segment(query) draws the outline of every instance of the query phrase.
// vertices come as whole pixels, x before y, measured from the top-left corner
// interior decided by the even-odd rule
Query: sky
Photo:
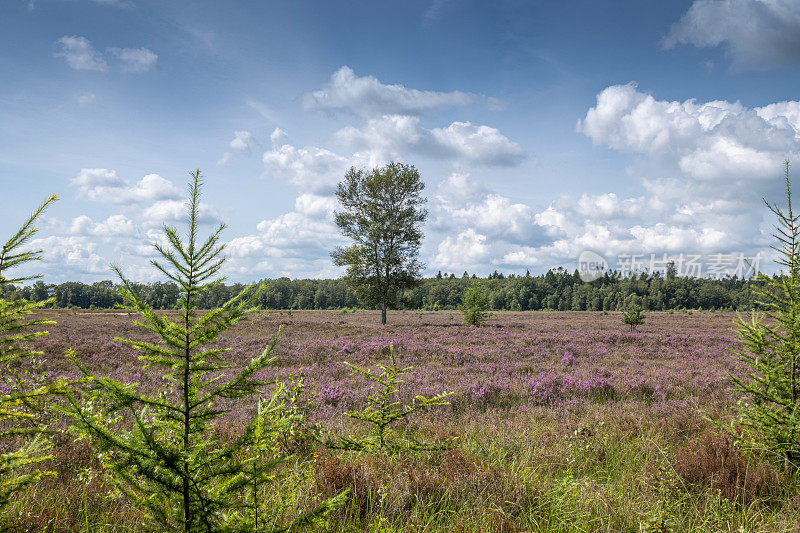
[[[783,162],[800,160],[800,3],[795,0],[633,0],[336,2],[87,0],[0,0],[0,238],[5,241],[45,197],[56,192],[60,198],[41,220],[32,248],[44,250],[43,259],[31,268],[48,282],[112,280],[111,264],[119,265],[129,278],[144,282],[160,279],[149,263],[166,224],[182,227],[189,171],[200,169],[205,177],[201,215],[206,232],[225,221],[226,275],[232,281],[340,276],[328,253],[346,242],[334,226],[335,187],[349,167],[373,168],[394,160],[415,165],[426,185],[428,217],[421,254],[426,273],[541,273],[558,266],[574,268],[582,252],[593,251],[615,267],[667,258],[691,258],[704,264],[701,276],[756,256],[770,260],[774,219],[761,198],[781,203],[785,195]]]

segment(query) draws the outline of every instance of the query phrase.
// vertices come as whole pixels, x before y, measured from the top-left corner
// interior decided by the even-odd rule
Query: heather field
[[[322,530],[421,531],[800,531],[800,481],[756,458],[746,457],[704,417],[730,421],[734,399],[725,379],[734,370],[728,351],[736,342],[731,328],[735,314],[703,312],[652,313],[634,333],[621,323],[620,313],[564,312],[495,312],[483,329],[462,325],[458,312],[393,312],[384,328],[375,312],[287,311],[255,313],[221,338],[233,366],[240,366],[261,351],[281,326],[282,330],[269,376],[284,381],[301,374],[313,403],[311,418],[334,434],[358,434],[364,428],[343,413],[363,406],[369,386],[342,363],[346,361],[370,368],[387,361],[389,345],[394,345],[400,365],[414,367],[400,387],[403,399],[452,391],[449,405],[417,414],[398,430],[424,440],[450,442],[448,450],[391,455],[333,451],[306,441],[287,443],[296,452],[271,497],[286,520],[324,498],[350,488],[349,502],[317,527]],[[102,467],[86,443],[64,432],[56,434],[51,469],[56,473],[20,495],[8,512],[20,531],[138,531],[141,516],[103,482]],[[113,337],[142,338],[129,313],[102,311],[41,311],[57,322],[36,345],[45,352],[42,368],[47,376],[78,376],[63,355],[69,348],[97,374],[106,374],[152,390],[163,386],[159,377],[142,371],[136,352]],[[234,434],[241,425],[242,413],[232,412],[217,430],[223,435]]]

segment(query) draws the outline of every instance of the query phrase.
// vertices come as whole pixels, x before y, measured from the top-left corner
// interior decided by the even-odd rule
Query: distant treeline
[[[577,274],[558,269],[542,275],[504,275],[496,272],[487,278],[478,278],[474,276],[446,274],[424,279],[418,287],[405,293],[404,308],[432,310],[457,308],[461,303],[462,294],[471,283],[482,283],[492,308],[496,310],[619,310],[631,304],[637,304],[648,310],[661,310],[689,308],[747,310],[754,308],[754,287],[760,282],[733,278],[717,280],[700,278],[643,274],[623,277],[614,272],[590,283],[583,282]],[[355,295],[341,279],[298,279],[280,278],[263,281],[264,287],[259,297],[259,307],[266,309],[331,309],[354,308],[359,305]],[[8,299],[23,298],[36,302],[54,298],[55,308],[113,308],[122,302],[112,281],[91,283],[71,282],[50,284],[39,281],[31,285],[6,289],[4,297]],[[149,304],[158,309],[169,309],[177,307],[179,288],[173,283],[154,282],[147,284],[135,284],[137,290]],[[230,285],[219,284],[205,294],[199,304],[202,309],[220,306],[246,286],[237,282]]]

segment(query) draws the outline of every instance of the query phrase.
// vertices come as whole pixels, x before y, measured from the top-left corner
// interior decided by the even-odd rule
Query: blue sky
[[[6,0],[0,4],[0,235],[9,235],[41,199],[55,191],[61,198],[43,220],[34,245],[45,248],[45,260],[36,265],[49,281],[111,279],[109,264],[120,263],[132,278],[148,282],[156,275],[147,264],[163,224],[180,224],[187,172],[199,167],[206,176],[204,220],[228,222],[228,278],[245,281],[274,276],[337,277],[327,252],[342,241],[332,223],[333,187],[350,165],[370,167],[395,159],[415,164],[426,182],[430,213],[422,255],[429,272],[540,272],[557,265],[573,266],[582,250],[593,250],[610,260],[636,254],[754,254],[769,249],[772,221],[760,198],[781,199],[781,162],[800,154],[800,2],[786,0],[460,2],[441,0],[410,2],[154,2],[142,0]]]

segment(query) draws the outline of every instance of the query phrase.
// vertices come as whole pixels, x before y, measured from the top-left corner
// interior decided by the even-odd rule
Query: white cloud
[[[252,146],[256,143],[251,132],[244,130],[234,132],[234,138],[230,141],[229,146],[231,149],[242,152],[250,152]]]
[[[431,130],[432,137],[443,147],[448,147],[458,157],[487,165],[510,166],[518,164],[524,157],[524,152],[518,144],[510,140],[493,127],[482,125],[474,125],[469,122],[454,122],[446,128],[435,128]]]
[[[54,55],[64,58],[70,68],[77,70],[86,70],[104,72],[108,70],[108,65],[99,52],[93,48],[90,41],[84,37],[80,36],[63,36],[57,42],[62,49]]]
[[[108,52],[118,58],[123,63],[122,70],[126,72],[137,73],[145,72],[153,69],[157,66],[158,58],[157,54],[146,48],[109,48]]]
[[[512,202],[509,198],[494,194],[489,194],[479,203],[470,203],[461,207],[445,209],[445,216],[450,223],[459,226],[464,226],[468,225],[493,238],[501,238],[512,241],[523,241],[528,242],[535,237],[533,233],[536,229],[531,208],[524,204]]]
[[[160,200],[146,207],[141,213],[141,219],[143,224],[149,226],[159,226],[165,224],[171,225],[180,222],[187,222],[189,217],[187,209],[187,203],[183,200]],[[198,207],[198,222],[202,224],[207,223],[217,223],[221,221],[221,217],[213,207],[207,204],[201,202]]]
[[[671,48],[679,44],[688,44],[701,48],[725,45],[736,68],[762,70],[773,67],[800,63],[800,4],[795,0],[696,0],[679,22],[673,25],[663,42],[665,48]]]
[[[596,195],[583,194],[577,201],[576,210],[579,214],[589,218],[601,218],[607,220],[623,218],[632,218],[664,212],[666,205],[657,197],[646,198],[642,197],[620,199],[614,192]]]
[[[104,72],[108,71],[108,63],[101,53],[95,49],[87,38],[82,36],[63,36],[56,42],[60,47],[59,51],[55,53],[55,57],[63,57],[70,68],[77,70],[86,70]],[[108,54],[116,57],[122,64],[122,70],[126,72],[137,73],[149,71],[156,67],[159,56],[147,48],[119,48],[113,47],[107,49]]]
[[[136,227],[133,221],[121,214],[110,215],[105,221],[100,222],[96,222],[86,215],[81,215],[73,219],[68,230],[68,234],[90,236],[97,236],[105,238],[114,238],[122,236],[126,236],[131,237],[137,234]]]
[[[235,152],[246,154],[252,154],[252,149],[258,145],[258,143],[250,131],[244,130],[239,130],[234,132],[234,138],[230,141],[228,145],[231,151],[225,152],[218,162],[219,165],[223,165],[227,163]]]
[[[45,249],[41,266],[44,271],[52,270],[59,276],[63,276],[64,272],[68,272],[72,275],[77,274],[87,274],[92,275],[109,273],[109,261],[98,253],[97,244],[94,240],[84,236],[49,236],[32,240],[28,246],[33,249]]]
[[[94,102],[97,96],[93,93],[82,93],[76,97],[78,104],[82,107],[88,106]]]
[[[451,173],[445,181],[441,182],[434,197],[435,201],[441,204],[452,207],[458,207],[466,203],[476,203],[481,201],[490,192],[484,183],[478,180],[471,179],[469,174],[465,173]]]
[[[354,164],[352,160],[341,156],[322,148],[313,147],[297,148],[288,144],[272,148],[263,154],[264,173],[268,176],[274,175],[291,183],[305,192],[331,192],[335,186],[342,178],[347,169]]]
[[[625,254],[639,254],[647,258],[651,254],[708,254],[716,252],[751,252],[764,246],[765,240],[761,222],[765,213],[758,211],[757,202],[725,199],[699,200],[690,187],[685,187],[685,197],[694,199],[646,197],[620,198],[614,194],[584,195],[579,198],[562,197],[534,216],[536,224],[548,229],[553,242],[538,246],[517,246],[504,256],[503,262],[512,265],[554,265],[574,263],[580,253],[585,250],[596,251],[614,264],[618,256]]]
[[[270,135],[270,139],[271,143],[275,146],[280,146],[288,142],[288,135],[285,131],[280,128],[275,128]]]
[[[118,204],[133,204],[150,203],[165,200],[174,200],[182,197],[181,191],[169,181],[156,174],[145,175],[137,184],[133,185],[118,176],[115,171],[101,168],[90,169],[84,168],[79,173],[70,183],[78,187],[78,194],[93,201]]]
[[[536,225],[533,211],[528,205],[514,202],[509,198],[493,193],[480,181],[471,179],[466,174],[453,174],[439,185],[431,203],[432,226],[437,230],[448,233],[459,232],[469,228],[490,238],[492,244],[498,241],[531,243],[539,240],[541,235],[540,228]]]
[[[455,271],[475,269],[479,265],[486,262],[489,257],[489,248],[486,243],[487,236],[477,233],[474,229],[470,228],[461,232],[455,237],[449,236],[439,243],[433,262],[435,266],[448,270]]]
[[[334,211],[339,207],[338,200],[332,196],[323,196],[312,194],[302,194],[295,199],[295,211],[312,218],[324,218],[332,220]]]
[[[493,192],[483,183],[464,174],[453,174],[438,185],[436,192],[430,199],[430,219],[427,226],[425,249],[431,258],[430,268],[435,271],[440,269],[458,271],[465,270],[482,273],[502,265],[516,267],[520,249],[544,245],[552,241],[546,237],[547,230],[537,223],[535,211],[529,206]]]
[[[71,182],[72,185],[77,185],[80,189],[81,193],[87,194],[94,189],[102,187],[116,188],[121,187],[125,187],[127,184],[123,179],[117,176],[116,171],[100,168],[91,169],[87,168],[83,168],[75,178]]]
[[[250,278],[259,277],[288,276],[295,278],[302,277],[339,276],[339,272],[333,265],[328,253],[335,247],[346,243],[331,220],[335,201],[331,198],[312,195],[302,195],[296,199],[296,209],[272,219],[264,220],[257,225],[257,233],[234,238],[227,244],[226,251],[231,257],[230,271],[244,273]]]
[[[343,66],[331,76],[329,83],[322,89],[305,95],[303,99],[305,109],[340,110],[361,116],[371,116],[387,114],[417,115],[425,112],[447,107],[469,105],[481,99],[475,95],[458,91],[449,92],[423,91],[407,88],[401,85],[385,85],[373,76],[357,77],[351,68]]]
[[[690,178],[701,180],[731,180],[772,179],[779,175],[781,162],[786,158],[795,159],[800,151],[800,102],[784,102],[761,108],[746,108],[737,102],[717,101],[698,103],[693,99],[682,102],[657,100],[650,95],[641,92],[632,84],[607,87],[597,97],[597,103],[578,124],[577,129],[591,138],[595,144],[603,144],[613,149],[647,154],[655,161],[669,165]]]
[[[338,142],[354,149],[361,149],[380,153],[385,158],[395,158],[403,152],[411,152],[435,158],[457,160],[492,166],[512,166],[521,162],[526,155],[520,146],[503,135],[497,129],[482,125],[475,125],[469,122],[454,122],[445,128],[427,129],[421,126],[418,117],[398,115],[385,115],[379,118],[370,119],[362,130],[348,125],[334,134]]]
[[[724,250],[731,244],[730,235],[723,231],[713,228],[687,228],[671,226],[664,223],[658,223],[649,227],[635,226],[630,228],[630,232],[636,240],[641,250],[648,250],[674,252],[684,252],[688,250],[694,252],[710,252]]]

